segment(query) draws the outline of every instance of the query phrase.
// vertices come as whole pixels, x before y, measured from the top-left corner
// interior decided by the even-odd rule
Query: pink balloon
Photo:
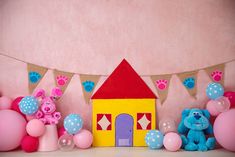
[[[176,124],[173,118],[164,118],[160,120],[159,125],[159,129],[164,135],[168,133],[169,132],[177,132],[177,129]]]
[[[44,134],[45,130],[45,126],[43,122],[41,120],[35,119],[33,119],[29,121],[26,126],[26,130],[29,135],[33,137],[38,137]]]
[[[217,141],[220,145],[226,149],[231,151],[235,151],[235,122],[234,124],[235,116],[235,109],[230,109],[229,111],[219,114],[214,123],[214,134]]]
[[[74,136],[73,138],[75,145],[79,148],[85,149],[90,147],[93,141],[93,136],[91,132],[87,130],[83,129],[80,131],[75,135]]]
[[[12,150],[16,148],[20,145],[22,138],[26,135],[26,131],[25,129],[26,125],[26,121],[22,115],[15,111],[11,110],[0,110],[0,151],[7,151]]]
[[[60,137],[65,134],[67,134],[67,133],[64,127],[63,126],[59,128],[58,131],[58,137]]]
[[[12,100],[9,98],[5,96],[1,96],[3,97],[0,97],[0,110],[6,109],[10,109],[11,107]]]
[[[37,118],[33,115],[25,115],[27,121],[28,121],[32,120]]]
[[[209,111],[212,116],[216,116],[223,112],[227,111],[228,109],[229,111],[230,106],[230,102],[228,98],[223,96],[221,97],[217,98],[219,99],[211,100],[208,102],[206,107],[208,111]]]
[[[224,96],[228,98],[230,102],[231,106],[231,108],[235,108],[235,92],[229,91],[228,91],[224,93]]]
[[[181,138],[177,133],[171,132],[169,133],[168,133],[164,136],[163,143],[165,148],[170,151],[178,151],[180,148],[182,144],[182,142]]]

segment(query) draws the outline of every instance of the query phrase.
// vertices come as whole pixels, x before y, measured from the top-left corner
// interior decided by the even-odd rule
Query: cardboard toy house
[[[93,146],[118,146],[116,147],[125,146],[146,146],[144,139],[147,132],[152,129],[156,129],[156,96],[145,83],[141,78],[134,70],[128,62],[124,59],[92,97],[92,103],[93,107],[92,116],[92,128],[94,140],[93,141]]]

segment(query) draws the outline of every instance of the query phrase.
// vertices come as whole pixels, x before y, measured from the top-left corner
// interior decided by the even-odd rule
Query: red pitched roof
[[[113,99],[122,98],[120,99],[127,98],[152,98],[156,99],[157,98],[153,92],[151,90],[141,78],[135,71],[128,62],[124,59],[102,85],[96,92],[92,97],[92,99]]]

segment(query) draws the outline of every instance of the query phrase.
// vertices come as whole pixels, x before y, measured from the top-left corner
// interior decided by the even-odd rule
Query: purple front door
[[[117,116],[116,121],[115,128],[116,138],[115,136],[116,146],[119,147],[124,147],[133,146],[133,120],[132,116],[131,116],[127,114],[121,114]]]

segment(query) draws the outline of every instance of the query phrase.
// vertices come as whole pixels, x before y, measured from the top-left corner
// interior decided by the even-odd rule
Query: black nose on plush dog
[[[194,116],[197,120],[201,118],[201,116],[199,115],[194,115]]]

